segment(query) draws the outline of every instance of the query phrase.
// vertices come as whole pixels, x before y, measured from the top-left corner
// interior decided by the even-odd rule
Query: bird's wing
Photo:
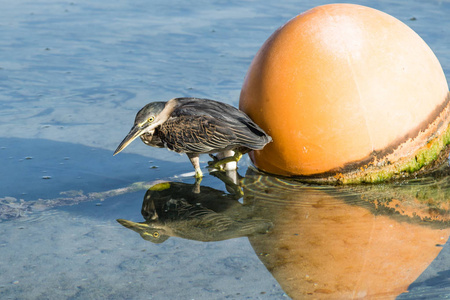
[[[255,123],[243,112],[232,106],[225,103],[207,99],[191,98],[180,98],[178,107],[172,112],[171,116],[176,118],[183,117],[197,117],[212,121],[210,123],[215,125],[217,134],[224,134],[229,136],[226,140],[219,136],[217,141],[210,141],[218,143],[227,141],[237,145],[247,147],[251,149],[261,149],[266,144],[271,141],[270,137]]]
[[[182,115],[175,118],[168,119],[165,123],[160,126],[159,131],[163,134],[163,139],[169,149],[179,152],[186,152],[203,153],[218,152],[219,149],[224,149],[234,144],[237,138],[235,133],[222,121],[206,116],[190,116]]]
[[[178,98],[178,102],[179,104],[172,113],[172,116],[178,116],[182,115],[187,116],[207,116],[211,117],[215,119],[219,119],[230,122],[234,122],[241,118],[249,118],[246,114],[234,107],[228,104],[221,102],[208,99],[194,98]]]

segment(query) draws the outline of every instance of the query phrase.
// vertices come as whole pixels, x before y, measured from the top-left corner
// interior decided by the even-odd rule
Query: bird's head
[[[143,134],[153,134],[156,127],[157,127],[166,121],[170,112],[166,113],[162,112],[166,110],[166,102],[153,102],[146,105],[137,113],[134,124],[130,131],[117,148],[114,153],[115,155],[122,151],[126,147],[135,139]]]

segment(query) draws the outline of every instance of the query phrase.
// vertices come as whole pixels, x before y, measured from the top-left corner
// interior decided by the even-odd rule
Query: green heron
[[[239,161],[242,155],[253,150],[259,150],[272,140],[265,132],[244,113],[231,105],[207,99],[193,98],[175,98],[165,102],[153,102],[146,105],[137,113],[134,124],[129,133],[115,150],[114,155],[118,154],[136,138],[140,137],[144,143],[150,146],[164,148],[180,153],[186,153],[195,169],[195,178],[203,177],[200,167],[199,160],[199,154],[209,154],[215,160],[209,163],[210,168],[220,168],[229,163]],[[219,153],[220,160],[211,154]]]

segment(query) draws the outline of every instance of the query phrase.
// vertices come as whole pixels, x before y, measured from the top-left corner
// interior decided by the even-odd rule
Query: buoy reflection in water
[[[444,173],[441,179],[426,178],[406,183],[344,187],[322,186],[311,186],[288,181],[250,171],[244,180],[244,204],[252,206],[256,216],[270,219],[275,226],[268,234],[249,238],[256,253],[289,296],[295,299],[313,298],[318,299],[356,299],[376,297],[391,299],[406,291],[411,283],[426,269],[439,253],[449,237],[449,187],[448,166],[438,174]]]

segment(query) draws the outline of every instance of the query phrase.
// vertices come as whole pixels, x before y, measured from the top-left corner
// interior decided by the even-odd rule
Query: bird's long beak
[[[130,131],[127,135],[119,145],[115,151],[113,155],[115,155],[122,151],[125,148],[134,140],[138,137],[144,133],[145,127],[141,127],[138,125],[134,125]]]
[[[144,222],[137,223],[123,219],[117,219],[117,222],[121,224],[121,225],[134,231],[140,233],[145,232],[149,227],[149,225]]]

